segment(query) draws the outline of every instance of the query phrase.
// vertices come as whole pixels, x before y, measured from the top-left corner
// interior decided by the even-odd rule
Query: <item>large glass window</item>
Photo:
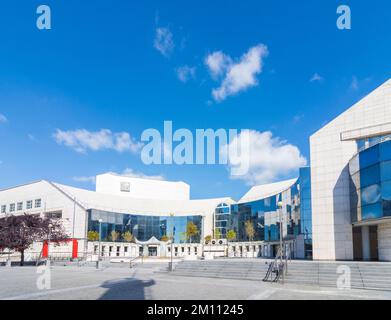
[[[230,216],[230,207],[229,205],[225,203],[221,203],[216,207],[215,212],[215,230],[214,230],[216,239],[217,238],[226,238],[229,224]]]
[[[361,170],[360,175],[360,182],[361,188],[374,184],[376,184],[380,182],[380,169],[379,164],[377,164],[370,167]]]
[[[380,157],[379,161],[391,160],[391,141],[387,141],[380,144],[379,143]]]
[[[381,218],[383,216],[382,209],[382,204],[380,203],[376,203],[374,204],[373,204],[365,206],[362,207],[362,219],[364,220]]]
[[[384,136],[367,139],[366,149],[358,153],[349,163],[349,170],[351,174],[351,191],[350,195],[351,215],[353,223],[368,219],[376,219],[391,215],[391,136]],[[356,172],[357,168],[357,159],[359,159],[360,170]]]
[[[362,205],[372,204],[378,202],[381,198],[381,190],[380,185],[376,184],[377,185],[372,185],[365,188],[361,189],[361,195]]]
[[[366,151],[361,152],[359,156],[359,160],[360,168],[361,170],[374,164],[378,162],[379,162],[379,150],[378,145],[377,145],[373,147],[365,150]]]
[[[120,235],[117,241],[122,241],[123,234],[128,231],[137,239],[141,241],[147,241],[153,236],[160,240],[164,236],[173,236],[175,243],[191,242],[196,243],[200,242],[202,217],[198,215],[190,216],[151,216],[128,214],[124,214],[95,210],[89,210],[89,222],[88,227],[89,231],[94,231],[99,232],[99,219],[102,219],[102,223],[101,228],[103,241],[110,241],[112,232],[115,231]],[[195,224],[198,232],[190,237],[186,233],[187,224],[191,222]]]
[[[391,161],[385,161],[380,163],[381,177],[381,179],[382,181],[391,180]]]

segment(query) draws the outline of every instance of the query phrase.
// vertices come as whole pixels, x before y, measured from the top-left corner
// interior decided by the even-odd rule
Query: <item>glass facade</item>
[[[160,240],[164,236],[171,236],[174,232],[174,243],[187,243],[185,242],[199,243],[200,239],[202,220],[202,216],[198,215],[190,216],[158,216],[148,215],[126,214],[117,213],[91,209],[93,210],[88,210],[88,231],[94,231],[99,232],[99,221],[101,218],[101,241],[109,241],[111,236],[112,231],[116,231],[121,236],[115,241],[122,241],[121,235],[128,231],[138,240],[143,241],[147,241],[153,236]],[[198,234],[189,239],[186,236],[186,227],[189,222],[193,223],[197,226]]]
[[[373,138],[373,141],[378,141],[378,143],[367,148],[361,151],[350,160],[349,167],[351,179],[351,217],[352,223],[391,216],[391,140],[386,139],[382,136],[377,139]]]
[[[226,238],[227,230],[230,217],[230,207],[227,203],[222,203],[217,206],[215,210],[215,217],[214,215],[215,221],[215,237],[218,238]]]
[[[361,151],[362,151],[379,143],[386,141],[391,140],[391,135],[379,135],[381,136],[370,137],[363,139],[356,140],[358,150]]]
[[[300,232],[304,235],[304,243],[305,257],[311,259],[312,257],[312,218],[311,195],[311,170],[309,166],[304,168],[300,168],[299,184],[300,188],[300,224],[301,228]]]
[[[237,204],[232,205],[228,227],[236,232],[237,236],[237,241],[246,241],[250,240],[276,242],[280,240],[280,221],[283,221],[282,227],[283,233],[283,238],[287,240],[292,239],[302,233],[300,214],[300,197],[298,181],[287,190],[281,193],[262,199],[250,202]],[[250,235],[246,229],[246,221],[251,221],[255,235]],[[277,206],[278,201],[282,202],[281,213]]]

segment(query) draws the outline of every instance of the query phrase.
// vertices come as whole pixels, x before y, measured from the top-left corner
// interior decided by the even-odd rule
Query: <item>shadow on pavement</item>
[[[132,278],[128,278],[120,281],[107,281],[100,287],[107,288],[106,292],[102,296],[97,299],[101,300],[146,300],[145,293],[145,288],[155,285],[155,280],[141,280]]]

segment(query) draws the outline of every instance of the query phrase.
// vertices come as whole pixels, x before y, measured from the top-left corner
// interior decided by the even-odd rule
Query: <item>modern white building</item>
[[[388,148],[388,139],[391,132],[391,80],[389,80],[315,133],[310,138],[313,240],[313,257],[317,260],[391,260],[391,217],[389,209],[389,204],[388,165],[391,158],[387,152]]]
[[[292,258],[323,260],[370,260],[391,261],[391,79],[315,133],[310,137],[310,167],[300,169],[299,178],[253,187],[237,202],[228,197],[196,200],[190,199],[190,186],[183,182],[174,182],[133,178],[110,173],[96,176],[96,191],[86,190],[47,181],[39,181],[11,188],[0,190],[0,217],[18,214],[39,214],[61,220],[72,242],[72,257],[82,257],[89,253],[96,254],[96,239],[89,239],[89,232],[98,234],[105,247],[102,254],[110,256],[159,255],[169,255],[171,246],[163,246],[168,238],[173,238],[175,256],[197,256],[214,255],[275,257],[280,245],[280,235],[286,245],[285,249]],[[126,232],[134,236],[135,242],[131,244],[123,238]],[[195,226],[196,234],[189,235],[187,228],[189,224]],[[211,241],[203,241],[209,235]]]
[[[6,189],[0,191],[0,218],[9,215],[36,214],[61,220],[70,240],[60,248],[50,247],[51,256],[64,254],[74,258],[97,258],[99,252],[97,239],[90,238],[90,232],[98,233],[101,241],[101,255],[105,257],[170,256],[171,245],[168,245],[167,237],[173,238],[173,256],[178,257],[196,256],[269,257],[275,256],[279,242],[279,222],[283,221],[283,236],[289,245],[288,249],[292,257],[305,258],[304,237],[300,228],[300,198],[298,184],[300,180],[296,179],[254,187],[238,203],[230,198],[223,198],[192,200],[188,198],[189,186],[184,183],[139,179],[109,173],[97,176],[96,192],[42,180]],[[35,244],[26,256],[33,258],[48,252],[47,243]],[[186,231],[189,223],[195,225],[197,233],[189,236]],[[123,236],[129,231],[135,239],[131,243]],[[253,232],[247,232],[246,222],[250,222]],[[277,206],[277,201],[282,201],[284,205],[279,212]],[[168,195],[168,199],[162,199],[161,194]],[[234,237],[228,235],[234,231]],[[204,240],[208,235],[210,240]]]

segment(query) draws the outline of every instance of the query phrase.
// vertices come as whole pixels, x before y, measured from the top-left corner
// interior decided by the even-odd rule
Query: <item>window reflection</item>
[[[368,147],[353,157],[349,164],[349,170],[351,174],[351,191],[350,195],[351,217],[353,223],[365,220],[382,218],[387,216],[391,216],[391,142],[389,135],[387,139],[383,139],[383,137],[374,137],[371,141],[378,144]],[[357,173],[357,163],[359,163],[359,170]]]
[[[110,238],[113,231],[119,232],[120,237],[115,241],[122,241],[122,235],[127,231],[131,232],[134,237],[141,241],[147,241],[153,236],[160,240],[164,236],[171,237],[174,232],[174,243],[182,243],[187,242],[186,235],[186,228],[188,223],[190,222],[194,223],[199,231],[197,235],[192,237],[191,242],[198,243],[200,242],[200,238],[202,217],[198,215],[190,216],[151,216],[116,213],[92,209],[88,211],[88,215],[89,219],[88,224],[88,231],[94,231],[99,232],[99,224],[98,220],[102,219],[101,230],[101,237],[102,241],[110,241]]]

